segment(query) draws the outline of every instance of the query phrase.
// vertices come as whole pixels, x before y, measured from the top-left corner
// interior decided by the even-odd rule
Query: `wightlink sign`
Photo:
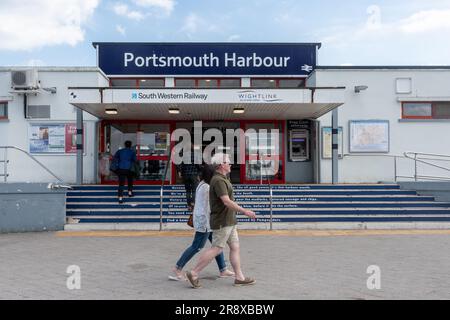
[[[284,43],[93,43],[97,49],[98,59],[98,65],[108,76],[166,76],[189,75],[197,76],[202,75],[232,76],[253,75],[306,76],[313,71],[316,65],[317,50],[321,45],[316,43],[302,43],[298,44]]]

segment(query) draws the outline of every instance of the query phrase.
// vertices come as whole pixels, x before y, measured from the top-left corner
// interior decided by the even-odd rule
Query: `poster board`
[[[332,127],[323,127],[321,128],[322,132],[322,140],[321,138],[322,144],[321,142],[322,148],[322,158],[325,159],[331,159],[332,157]],[[339,126],[338,131],[338,156],[339,158],[343,158],[343,128]]]
[[[32,154],[76,154],[77,149],[76,142],[76,123],[63,123],[39,124],[31,123],[29,129],[29,152]],[[83,133],[83,141],[85,141],[85,137]]]
[[[349,133],[349,153],[389,153],[389,120],[350,120],[349,123],[350,128]]]

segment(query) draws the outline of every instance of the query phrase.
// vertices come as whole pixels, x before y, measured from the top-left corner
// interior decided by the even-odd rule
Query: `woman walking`
[[[196,189],[195,198],[195,205],[193,211],[193,216],[195,235],[191,246],[186,249],[177,262],[172,271],[173,275],[169,275],[169,279],[177,281],[186,280],[184,273],[182,270],[189,260],[204,247],[207,239],[212,243],[212,235],[210,227],[210,218],[209,189],[209,184],[214,173],[214,169],[208,165],[204,165],[201,172],[201,180]],[[221,253],[215,257],[220,272],[219,277],[230,277],[235,276],[233,272],[227,269],[223,253]]]
[[[135,151],[131,149],[132,145],[132,142],[128,140],[129,141],[125,141],[125,148],[119,150],[115,153],[114,158],[117,159],[118,164],[118,168],[116,172],[118,176],[119,180],[118,193],[118,200],[119,204],[123,204],[123,189],[126,178],[128,185],[128,196],[133,198],[133,174],[131,170],[133,164],[137,161]]]

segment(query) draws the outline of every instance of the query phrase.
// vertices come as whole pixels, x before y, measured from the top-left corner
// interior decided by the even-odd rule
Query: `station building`
[[[175,165],[168,160],[175,143],[171,136],[177,129],[184,128],[192,132],[195,122],[201,121],[202,133],[213,128],[225,133],[227,129],[279,131],[279,140],[258,141],[253,149],[252,139],[259,140],[258,136],[248,136],[243,148],[243,162],[233,164],[230,179],[237,184],[260,184],[268,180],[273,184],[378,183],[421,178],[450,178],[449,170],[444,169],[450,148],[450,66],[321,66],[318,62],[320,43],[92,43],[97,55],[97,67],[0,67],[0,178],[5,182],[44,182],[60,180],[69,184],[116,184],[116,177],[109,172],[109,159],[128,139],[134,143],[142,171],[136,184],[160,184],[165,176],[166,184],[180,184]],[[418,156],[415,152],[433,157],[433,166],[412,160]],[[202,141],[202,151],[209,142]],[[276,148],[276,160],[271,153]]]

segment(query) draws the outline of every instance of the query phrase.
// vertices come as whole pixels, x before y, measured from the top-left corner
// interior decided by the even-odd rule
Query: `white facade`
[[[32,124],[76,123],[76,110],[68,101],[68,87],[73,86],[96,87],[109,85],[108,80],[97,68],[82,67],[78,68],[62,68],[38,67],[38,77],[41,88],[47,88],[56,87],[56,94],[41,89],[39,94],[28,94],[28,105],[50,105],[50,119],[26,119],[24,113],[24,95],[11,92],[11,70],[21,70],[21,68],[0,68],[0,101],[8,101],[8,119],[0,119],[0,146],[13,146],[29,152],[29,131]],[[8,182],[35,182],[56,181],[53,177],[26,155],[17,150],[8,149],[7,154],[8,162]],[[72,183],[76,181],[76,153],[71,154],[33,154],[34,157],[65,182]],[[96,182],[95,169],[94,163],[97,156],[97,147],[95,143],[95,129],[98,119],[84,112],[85,140],[84,171],[84,180],[87,184]],[[0,150],[0,160],[4,159],[4,150]],[[3,165],[0,165],[0,171],[3,171]]]
[[[308,85],[321,86],[346,86],[345,104],[338,108],[338,116],[339,126],[343,128],[343,146],[344,158],[339,160],[339,182],[344,183],[385,182],[391,182],[395,180],[395,165],[393,156],[403,156],[404,152],[418,152],[450,155],[450,120],[439,119],[402,119],[402,101],[408,102],[433,101],[450,101],[450,69],[428,68],[419,68],[371,67],[363,68],[341,67],[318,67]],[[389,152],[364,154],[358,153],[350,153],[349,146],[349,120],[389,120]],[[397,175],[414,176],[414,160],[397,158]],[[331,182],[331,160],[321,159],[320,165],[321,179],[322,184]],[[449,176],[449,172],[419,163],[418,172],[424,174],[443,176]],[[331,126],[331,112],[319,119],[322,126]],[[397,93],[397,91],[409,91],[402,88],[405,81],[411,85],[411,93]],[[365,90],[355,93],[355,86],[368,86]],[[449,167],[448,163],[434,163]]]
[[[399,68],[389,67],[385,68],[373,67],[362,68],[340,67],[318,67],[309,78],[307,85],[313,87],[345,87],[345,104],[338,108],[339,126],[343,128],[343,159],[339,159],[339,183],[370,183],[395,181],[395,175],[413,176],[414,172],[414,164],[412,160],[398,158],[396,170],[394,156],[402,157],[404,152],[410,151],[443,154],[450,154],[450,120],[411,120],[402,119],[402,101],[450,101],[450,68]],[[108,78],[97,68],[83,67],[79,68],[37,68],[41,87],[56,87],[56,94],[41,90],[40,94],[28,96],[28,105],[51,105],[51,115],[50,119],[25,119],[23,94],[11,93],[11,71],[17,68],[0,68],[0,101],[8,101],[8,119],[0,119],[0,146],[14,146],[29,152],[29,133],[31,124],[72,123],[76,121],[75,107],[69,103],[68,87],[109,87]],[[389,153],[349,153],[349,120],[389,120]],[[15,150],[8,150],[8,182],[33,182],[52,181],[55,179],[25,155]],[[96,123],[100,120],[84,111],[85,137],[84,170],[84,183],[98,183],[96,171],[98,150]],[[41,162],[65,182],[76,183],[76,153],[71,154],[32,154],[35,158]],[[328,183],[332,182],[331,159],[323,159],[319,146],[319,161],[320,183]],[[318,119],[321,127],[331,127],[331,113]],[[449,175],[441,170],[435,172],[428,168],[428,174]],[[173,78],[166,78],[166,87],[173,87]],[[355,93],[355,86],[368,86],[365,90]],[[242,78],[242,87],[248,87],[248,78]],[[0,150],[0,160],[3,160],[3,150]],[[411,93],[398,93],[397,91],[408,92],[409,86]],[[289,170],[296,170],[291,165]],[[0,172],[4,169],[0,164]]]

